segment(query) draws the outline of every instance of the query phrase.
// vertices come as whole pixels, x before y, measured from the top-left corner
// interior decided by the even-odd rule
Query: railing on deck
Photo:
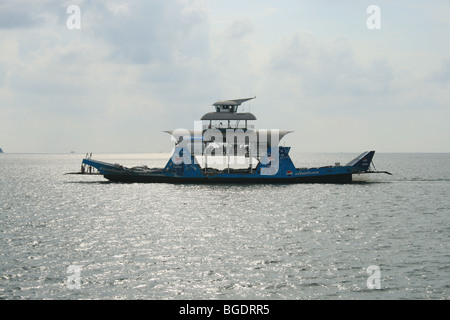
[[[253,125],[247,124],[249,125],[241,124],[233,124],[229,126],[227,125],[229,124],[216,125],[212,125],[206,124],[208,125],[203,125],[203,130],[212,129],[250,129],[254,130],[254,125]]]

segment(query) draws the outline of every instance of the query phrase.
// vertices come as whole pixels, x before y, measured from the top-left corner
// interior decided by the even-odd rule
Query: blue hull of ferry
[[[295,167],[289,156],[290,147],[279,147],[277,157],[278,161],[274,161],[269,151],[266,161],[260,162],[256,168],[223,170],[201,168],[193,156],[188,154],[183,156],[183,150],[177,149],[164,168],[153,168],[141,167],[127,168],[117,164],[111,164],[91,159],[83,159],[83,164],[95,168],[107,179],[114,182],[135,183],[189,183],[210,184],[215,183],[226,184],[267,184],[310,183],[351,183],[353,174],[368,173],[375,151],[365,152],[344,166],[329,166],[316,168],[300,169]],[[173,160],[180,160],[181,156],[186,160],[180,163]]]

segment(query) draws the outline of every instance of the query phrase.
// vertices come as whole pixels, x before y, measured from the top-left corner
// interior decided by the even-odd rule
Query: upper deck
[[[211,112],[204,115],[201,119],[203,121],[209,121],[209,128],[213,127],[218,128],[248,128],[247,121],[252,121],[257,120],[256,116],[249,112],[243,112],[239,113],[238,109],[241,104],[245,102],[257,98],[255,97],[251,98],[237,99],[231,100],[219,101],[213,104],[215,108],[215,112]],[[240,123],[242,120],[245,124],[244,125]],[[224,125],[222,121],[228,122]]]

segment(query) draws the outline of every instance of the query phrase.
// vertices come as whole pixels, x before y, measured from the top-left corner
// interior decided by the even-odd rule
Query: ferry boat
[[[180,129],[166,132],[170,134],[175,142],[174,151],[164,168],[149,168],[145,166],[131,167],[94,160],[89,154],[82,161],[82,173],[92,172],[92,167],[107,179],[114,182],[136,183],[230,183],[234,184],[243,183],[263,183],[267,184],[278,183],[350,183],[354,174],[379,173],[391,173],[384,171],[373,171],[371,166],[375,151],[366,151],[345,165],[337,164],[313,168],[296,168],[289,155],[290,147],[280,146],[280,141],[292,131],[270,130],[257,130],[248,122],[258,120],[251,112],[238,112],[239,107],[245,102],[257,97],[250,98],[219,101],[213,104],[214,111],[205,114],[194,126],[194,130],[188,130]],[[232,167],[230,163],[241,164],[240,168]],[[217,167],[218,162],[223,167]]]

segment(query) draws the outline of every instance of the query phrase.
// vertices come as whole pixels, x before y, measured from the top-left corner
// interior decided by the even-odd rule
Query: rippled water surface
[[[0,298],[7,299],[450,299],[450,183],[450,154],[376,154],[374,160],[377,169],[391,171],[394,175],[369,175],[357,177],[360,182],[346,185],[318,184],[283,185],[208,185],[122,184],[110,183],[101,176],[63,175],[79,169],[82,155],[0,154]],[[101,154],[94,158],[128,166],[138,165],[163,166],[170,155],[150,154]],[[355,154],[300,154],[294,159],[297,166],[317,166],[350,161]],[[371,266],[379,270],[379,289],[369,289],[367,282],[371,274],[365,271]]]

